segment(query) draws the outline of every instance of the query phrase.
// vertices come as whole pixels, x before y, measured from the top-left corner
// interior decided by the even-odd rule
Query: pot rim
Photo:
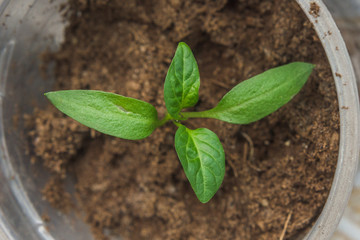
[[[359,119],[360,115],[357,89],[355,76],[350,59],[345,44],[339,31],[331,15],[324,4],[321,0],[295,0],[303,10],[309,20],[313,25],[321,41],[329,61],[336,86],[339,104],[340,122],[340,140],[338,161],[331,189],[325,205],[320,215],[312,228],[303,239],[306,240],[322,240],[329,239],[335,231],[345,209],[347,205],[352,189],[356,172],[359,155],[359,140],[360,135],[359,130]],[[8,236],[11,240],[14,233],[7,231],[8,226],[2,224],[2,213],[0,210],[0,239],[8,239],[4,236]],[[314,17],[309,12],[311,3],[316,3],[320,8],[319,17]],[[0,16],[10,1],[8,0],[0,0]],[[39,225],[39,231],[50,238],[46,233],[46,229]],[[1,119],[1,107],[0,109],[0,121]],[[0,138],[2,129],[0,127]],[[327,34],[330,30],[332,34]],[[0,155],[2,150],[0,148]]]
[[[320,0],[296,0],[314,27],[326,53],[332,72],[335,83],[338,98],[340,118],[340,135],[339,152],[336,170],[329,195],[322,211],[316,222],[311,229],[303,239],[306,240],[321,240],[330,239],[338,226],[351,194],[357,169],[360,149],[359,140],[359,115],[360,117],[358,94],[356,80],[351,60],[341,34],[325,4]],[[319,8],[319,16],[310,13],[311,4],[316,4]]]

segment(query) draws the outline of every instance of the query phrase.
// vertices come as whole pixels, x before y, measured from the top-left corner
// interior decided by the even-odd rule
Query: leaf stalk
[[[170,120],[171,120],[173,119],[171,115],[168,113],[167,113],[163,119],[159,120],[158,121],[156,125],[156,127],[160,127],[162,126]]]
[[[212,117],[207,114],[208,111],[203,111],[201,112],[182,112],[182,115],[185,119],[186,120],[189,118],[208,118]]]

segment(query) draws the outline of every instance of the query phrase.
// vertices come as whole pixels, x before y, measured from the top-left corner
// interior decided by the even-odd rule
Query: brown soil
[[[319,16],[320,8],[315,2],[311,2],[310,5],[310,9],[309,13],[314,17],[316,18],[320,16],[320,14]]]
[[[190,120],[185,123],[190,128],[207,127],[216,133],[223,144],[226,155],[226,175],[220,190],[208,204],[201,204],[196,198],[183,172],[174,148],[174,135],[177,128],[170,123],[155,131],[149,138],[139,141],[128,141],[101,134],[82,126],[50,106],[44,110],[36,110],[32,120],[31,139],[34,153],[54,174],[54,180],[50,181],[44,192],[46,199],[56,207],[67,209],[60,195],[65,194],[60,179],[65,179],[69,173],[76,176],[76,193],[79,209],[84,212],[96,239],[106,239],[104,232],[121,235],[126,239],[279,239],[287,219],[291,215],[286,231],[285,239],[294,239],[309,229],[319,215],[328,195],[336,165],[339,136],[339,118],[335,88],[331,72],[322,47],[311,25],[295,2],[286,0],[225,0],[213,1],[207,0],[187,1],[183,0],[101,1],[70,0],[65,16],[70,20],[65,33],[65,41],[58,52],[45,55],[46,62],[56,61],[56,89],[95,89],[114,92],[149,102],[155,105],[161,117],[165,112],[163,97],[163,86],[165,75],[178,41],[185,41],[191,46],[198,61],[201,76],[200,99],[195,111],[212,108],[225,93],[239,82],[273,67],[294,61],[304,61],[316,64],[316,68],[303,90],[287,105],[268,117],[253,124],[240,126],[228,124],[215,120]]]

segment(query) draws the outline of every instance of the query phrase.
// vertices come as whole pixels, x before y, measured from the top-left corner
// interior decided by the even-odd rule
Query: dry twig
[[[285,236],[287,228],[288,228],[288,225],[290,221],[292,214],[292,209],[289,213],[285,222],[283,230],[279,239],[279,240],[283,240]]]

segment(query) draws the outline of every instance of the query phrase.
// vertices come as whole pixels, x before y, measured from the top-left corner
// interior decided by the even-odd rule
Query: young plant
[[[84,125],[106,134],[125,139],[136,140],[146,138],[157,128],[169,121],[173,122],[178,128],[175,135],[175,148],[186,175],[198,199],[203,203],[208,202],[214,195],[222,183],[225,172],[225,154],[219,139],[215,133],[205,128],[189,129],[180,122],[192,118],[213,118],[236,124],[248,124],[258,120],[272,113],[291,100],[300,90],[307,80],[314,67],[312,64],[297,62],[274,68],[240,83],[228,92],[215,107],[209,110],[200,112],[183,112],[184,108],[193,107],[198,101],[199,96],[200,78],[197,63],[189,47],[184,43],[180,41],[170,66],[165,80],[164,91],[165,104],[168,112],[163,119],[159,119],[155,107],[146,102],[112,93],[92,90],[69,90],[44,93],[50,101],[61,111]]]

